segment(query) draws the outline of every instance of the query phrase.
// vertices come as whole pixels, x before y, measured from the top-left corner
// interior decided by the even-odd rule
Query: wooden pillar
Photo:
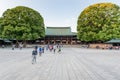
[[[68,38],[67,36],[66,44],[68,44]]]
[[[77,40],[75,40],[75,44],[77,44]]]
[[[50,40],[48,40],[48,44],[50,44]]]
[[[54,40],[54,44],[57,44],[55,42],[55,38]]]
[[[62,35],[60,38],[60,44],[62,44]]]
[[[71,46],[73,44],[72,35],[71,37]]]
[[[54,35],[54,44],[56,44],[56,39]]]
[[[46,43],[46,39],[44,37],[44,44],[43,42],[44,46]]]

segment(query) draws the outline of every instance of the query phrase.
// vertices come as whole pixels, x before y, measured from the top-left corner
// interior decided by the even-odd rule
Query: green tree
[[[78,16],[77,26],[78,38],[82,41],[89,42],[93,41],[91,42],[96,41],[104,41],[109,40],[113,38],[120,38],[120,36],[117,34],[120,34],[120,7],[114,4],[110,3],[97,3],[99,4],[95,4],[90,6],[83,10],[79,17]]]
[[[2,21],[2,18],[0,18],[0,39],[2,36],[1,37],[2,34],[2,29],[1,25]]]
[[[3,38],[12,40],[15,39],[18,41],[20,40],[24,41],[29,40],[34,40],[45,36],[45,32],[44,23],[42,16],[36,11],[30,8],[22,6],[17,6],[17,7],[10,9],[8,9],[3,13],[2,18],[3,19],[2,22],[1,26],[2,28],[2,36]]]

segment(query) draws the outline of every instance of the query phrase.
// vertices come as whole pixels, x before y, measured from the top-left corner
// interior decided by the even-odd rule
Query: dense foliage
[[[11,9],[7,9],[3,14],[1,20],[2,18],[1,26],[1,30],[2,38],[13,40],[13,39],[20,40],[34,40],[45,36],[44,22],[42,16],[36,11],[30,8],[22,6],[19,6]]]
[[[2,28],[1,26],[2,20],[2,18],[0,18],[0,39],[2,36],[1,37],[2,32]]]
[[[104,41],[109,40],[115,38],[120,38],[120,34],[119,36],[120,32],[120,7],[114,4],[110,3],[97,3],[99,4],[95,4],[90,6],[85,9],[82,12],[78,18],[77,27],[78,34],[78,38],[82,41],[89,42],[100,41]]]

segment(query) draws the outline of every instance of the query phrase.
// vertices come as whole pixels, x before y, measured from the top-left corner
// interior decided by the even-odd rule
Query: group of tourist
[[[62,47],[64,46],[57,44],[59,45],[48,45],[46,46],[46,50],[50,50],[50,52],[54,52],[55,54],[56,51],[59,52],[60,54],[61,50],[61,46]],[[57,51],[57,50],[58,50],[59,51]]]
[[[39,52],[39,56],[43,55],[42,54],[42,52],[43,54],[46,47],[46,51],[51,51],[49,52],[57,53],[55,52],[61,53],[61,47],[64,47],[61,45],[47,45],[42,47],[41,45],[40,47],[36,46],[35,47],[33,51],[32,52],[32,64],[36,63],[36,57]]]
[[[21,49],[20,50],[23,48],[23,44],[22,43],[17,46]],[[15,44],[12,44],[12,50],[14,50],[16,46]]]

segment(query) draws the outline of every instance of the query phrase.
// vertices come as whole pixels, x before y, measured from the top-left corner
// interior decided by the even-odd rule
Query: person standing
[[[36,59],[37,53],[37,49],[35,48],[32,52],[32,56],[33,60],[32,58],[32,64],[36,63]]]
[[[49,48],[49,45],[46,45],[46,52]]]
[[[12,45],[12,50],[14,50],[15,46],[15,44]]]
[[[23,47],[23,46],[21,42],[19,45],[20,49],[21,51]]]
[[[5,48],[5,45],[3,43],[2,48]]]

